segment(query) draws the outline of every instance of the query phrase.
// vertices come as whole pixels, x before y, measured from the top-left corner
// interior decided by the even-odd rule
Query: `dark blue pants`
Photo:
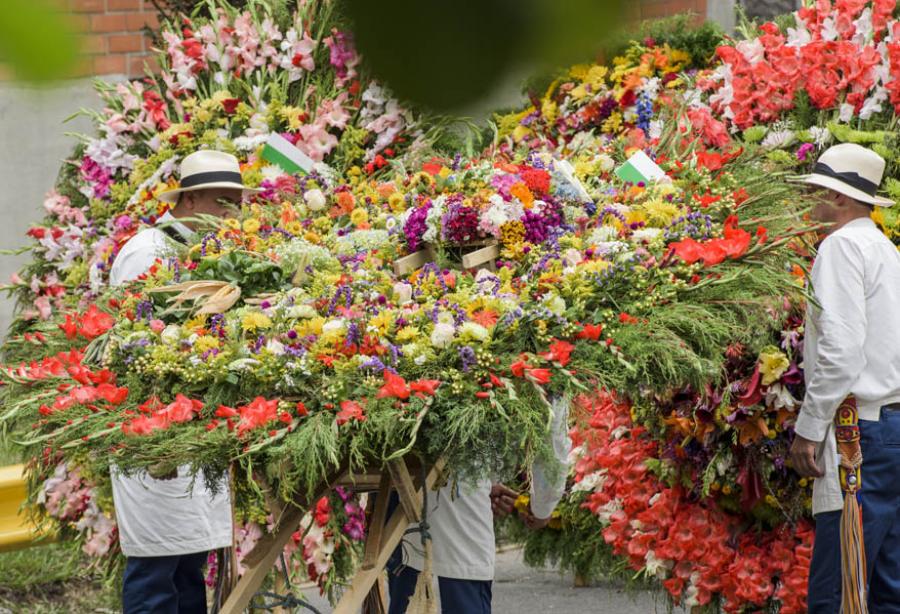
[[[207,552],[184,555],[156,557],[128,557],[126,565],[123,586],[123,614],[206,614],[206,588],[203,573],[203,567],[207,559]]]
[[[874,614],[900,614],[900,411],[882,409],[879,422],[860,420],[861,447],[863,456],[862,485],[860,493],[867,564],[869,613]],[[814,548],[810,569],[808,607],[809,614],[839,614],[841,598],[840,511],[820,513],[815,517],[816,529]]]
[[[439,577],[438,582],[442,614],[491,614],[492,582],[488,581],[467,580]],[[390,600],[388,614],[405,614],[410,599],[414,593],[419,574],[417,570],[403,565],[397,550],[391,558],[388,567],[388,586]]]

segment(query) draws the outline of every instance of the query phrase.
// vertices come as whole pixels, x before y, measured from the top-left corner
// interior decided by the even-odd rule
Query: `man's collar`
[[[167,210],[163,215],[158,218],[156,224],[159,225],[165,224],[170,228],[174,230],[186,240],[191,240],[195,237],[195,233],[189,228],[180,222]]]

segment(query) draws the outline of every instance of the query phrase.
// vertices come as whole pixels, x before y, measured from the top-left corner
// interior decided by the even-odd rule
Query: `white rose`
[[[320,189],[313,189],[305,191],[304,195],[304,199],[308,208],[312,211],[318,211],[323,209],[326,204],[326,198]]]
[[[318,314],[312,305],[300,304],[302,305],[294,305],[288,309],[288,316],[292,318],[313,318]]]
[[[394,283],[393,289],[399,303],[404,304],[411,302],[413,288],[410,284],[403,282]]]
[[[161,338],[164,343],[170,344],[174,344],[178,342],[180,338],[180,327],[174,324],[170,324],[163,330],[161,334]]]
[[[344,330],[345,324],[342,319],[333,319],[335,320],[330,320],[323,325],[322,330],[323,334],[328,333],[340,331]]]
[[[488,335],[488,330],[484,327],[474,322],[465,322],[460,328],[460,336],[478,341],[483,341],[487,339]]]
[[[430,338],[431,342],[434,347],[441,348],[447,347],[452,341],[455,334],[455,330],[452,324],[442,322],[435,325]]]

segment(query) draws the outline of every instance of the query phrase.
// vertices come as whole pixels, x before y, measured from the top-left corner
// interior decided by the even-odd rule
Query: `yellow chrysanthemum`
[[[260,312],[252,312],[244,315],[241,322],[244,329],[248,331],[254,331],[260,329],[266,329],[272,326],[272,320],[266,315]]]
[[[759,367],[762,378],[763,385],[770,385],[776,382],[790,366],[790,362],[787,356],[777,348],[773,346],[768,346],[759,354]]]
[[[301,222],[297,220],[294,220],[283,225],[283,229],[295,236],[300,235],[303,231],[303,226]]]
[[[254,218],[251,218],[244,221],[242,225],[243,231],[248,234],[255,234],[259,231],[261,224],[259,220]]]
[[[185,322],[184,326],[186,330],[193,331],[206,327],[207,315],[199,315]]]
[[[392,211],[396,213],[399,213],[405,210],[406,205],[405,198],[403,194],[399,192],[395,192],[389,196],[388,201],[389,206]]]
[[[210,335],[204,335],[197,338],[194,344],[194,348],[195,352],[202,354],[212,349],[220,347],[220,342],[218,338]]]
[[[321,334],[325,321],[325,317],[318,316],[299,322],[293,329],[302,337],[313,335],[317,336]]]
[[[375,316],[369,320],[369,325],[377,328],[380,333],[383,334],[389,330],[393,322],[393,315],[388,309],[380,312]]]
[[[310,243],[317,244],[321,243],[321,238],[319,234],[311,230],[304,234],[303,238]]]
[[[410,326],[406,326],[398,331],[396,335],[396,340],[400,343],[404,343],[412,341],[416,339],[420,336],[420,332],[415,328]]]
[[[238,230],[242,227],[240,221],[234,218],[226,218],[222,221],[225,227],[230,230]]]
[[[353,225],[358,227],[367,223],[368,223],[368,214],[366,210],[361,208],[356,208],[351,212],[350,217],[351,222]]]
[[[664,227],[667,225],[681,213],[681,209],[678,204],[659,199],[653,199],[640,204],[639,207],[645,215],[649,225],[656,227]]]

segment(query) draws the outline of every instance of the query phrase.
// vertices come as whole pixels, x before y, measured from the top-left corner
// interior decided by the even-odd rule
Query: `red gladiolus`
[[[533,382],[542,385],[549,383],[551,375],[550,370],[545,368],[531,368],[526,370],[526,377]]]
[[[418,380],[410,383],[410,390],[420,396],[422,395],[433,396],[436,394],[437,389],[441,384],[442,382],[438,380],[430,380],[424,379],[422,380]]]
[[[315,521],[320,527],[324,527],[328,522],[331,512],[329,497],[321,497],[317,502],[315,510]]]
[[[520,359],[511,365],[510,366],[510,370],[514,377],[524,377],[525,371],[528,366],[525,356],[520,356]]]
[[[71,317],[73,316],[67,314],[63,323],[59,324],[59,328],[65,333],[67,339],[71,340],[77,336],[78,330],[78,325],[76,321]]]
[[[192,400],[181,394],[177,394],[175,401],[166,406],[161,412],[165,414],[171,422],[180,423],[190,421],[203,407],[203,402],[199,400]]]
[[[341,408],[337,415],[337,424],[340,426],[345,424],[351,420],[362,422],[366,420],[363,407],[355,401],[346,400],[341,402],[340,407]]]
[[[550,351],[544,354],[543,357],[548,360],[557,362],[564,368],[570,361],[570,356],[575,347],[572,344],[561,340],[556,340],[550,347]]]
[[[79,332],[84,337],[89,340],[96,338],[110,329],[115,323],[115,318],[110,314],[100,311],[93,303],[81,319],[81,326]]]
[[[384,374],[384,384],[376,395],[376,398],[395,398],[405,400],[409,398],[410,392],[405,380],[397,374],[385,369]]]
[[[214,414],[216,417],[227,418],[235,417],[240,416],[238,412],[235,408],[228,406],[223,405],[219,405]]]
[[[576,333],[576,338],[595,341],[599,340],[603,330],[603,325],[585,324],[580,332]]]
[[[237,433],[240,438],[246,431],[266,425],[267,423],[276,419],[279,401],[278,399],[267,400],[263,397],[259,396],[254,399],[250,404],[238,408],[241,419],[237,426]]]
[[[127,399],[128,393],[128,387],[117,387],[108,383],[103,383],[97,386],[96,391],[98,396],[114,406],[119,405]]]
[[[236,109],[241,100],[234,98],[223,99],[221,103],[224,111],[228,115],[235,113]]]
[[[308,415],[308,411],[304,403],[301,401],[296,403],[296,412],[298,416],[303,417]]]

